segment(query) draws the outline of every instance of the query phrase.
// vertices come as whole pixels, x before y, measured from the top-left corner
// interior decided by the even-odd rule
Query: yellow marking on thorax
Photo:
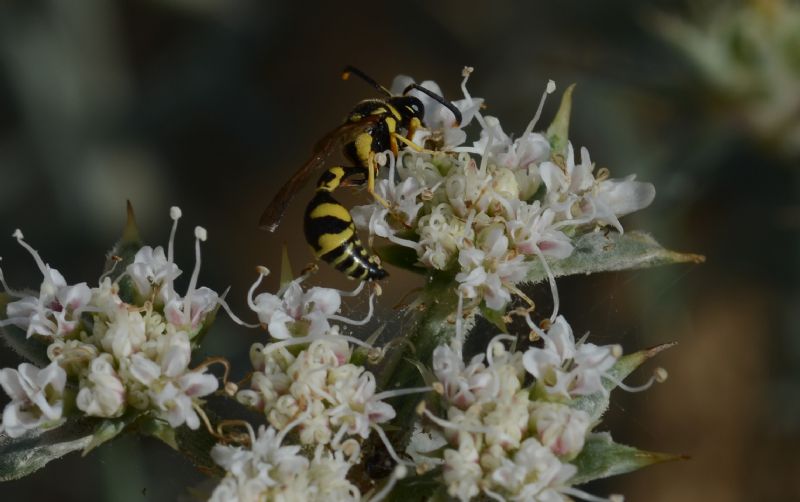
[[[345,207],[339,204],[329,203],[323,203],[318,205],[311,211],[310,216],[311,218],[334,217],[338,219],[350,223],[352,220],[351,215]]]
[[[324,234],[319,237],[315,251],[317,257],[322,256],[338,248],[353,236],[354,230],[352,226],[336,234]]]
[[[354,113],[350,115],[348,120],[352,122],[357,122],[363,119],[363,115],[359,113]]]
[[[359,159],[364,164],[362,165],[367,165],[372,148],[372,144],[373,140],[372,136],[368,133],[365,132],[358,135],[355,140],[355,145],[356,153]]]
[[[388,103],[386,103],[386,105],[396,122],[402,120],[402,116],[396,108],[392,105]]]
[[[371,115],[381,115],[386,113],[387,111],[387,109],[383,107],[378,107],[370,112]],[[390,106],[392,105],[388,105],[386,106]]]

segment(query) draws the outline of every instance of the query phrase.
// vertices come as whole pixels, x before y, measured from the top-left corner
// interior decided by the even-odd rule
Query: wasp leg
[[[385,207],[389,208],[390,206],[388,202],[375,192],[375,174],[377,170],[377,166],[375,160],[375,153],[370,150],[368,161],[368,191],[371,196],[378,202]]]
[[[403,143],[407,146],[415,151],[420,153],[435,154],[436,152],[432,150],[427,149],[415,143],[409,139],[402,135],[397,133],[392,133],[392,136],[394,139]]]

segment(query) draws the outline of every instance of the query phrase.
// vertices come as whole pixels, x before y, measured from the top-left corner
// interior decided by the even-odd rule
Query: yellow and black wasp
[[[382,279],[388,275],[377,257],[366,252],[358,236],[350,212],[333,197],[332,192],[341,186],[368,185],[369,193],[385,206],[387,204],[374,192],[375,178],[378,167],[375,155],[390,149],[396,156],[399,150],[407,146],[422,149],[410,140],[417,129],[423,128],[424,106],[420,99],[406,94],[413,89],[426,94],[452,111],[458,124],[462,120],[458,109],[438,95],[416,84],[409,85],[401,95],[396,95],[356,68],[349,66],[341,73],[344,80],[354,73],[387,97],[383,98],[366,99],[357,104],[343,124],[328,134],[316,144],[311,159],[300,168],[280,190],[267,207],[260,220],[260,227],[271,232],[276,229],[290,201],[314,173],[324,166],[327,158],[338,147],[342,147],[344,155],[352,165],[348,166],[334,165],[325,170],[317,182],[315,193],[306,210],[304,220],[304,236],[317,257],[329,263],[352,279],[372,281]]]

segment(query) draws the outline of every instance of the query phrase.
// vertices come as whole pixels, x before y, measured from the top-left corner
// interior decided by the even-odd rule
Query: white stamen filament
[[[355,320],[344,317],[343,316],[335,315],[328,316],[328,319],[345,323],[346,324],[357,326],[361,326],[364,325],[370,321],[372,317],[374,308],[374,301],[375,293],[371,293],[369,299],[369,309],[367,314],[365,318],[361,320]]]
[[[516,337],[506,334],[498,334],[490,340],[486,350],[487,362],[490,368],[493,366],[493,359],[495,344],[502,340],[516,341]]]
[[[0,266],[0,284],[8,295],[16,297],[24,297],[24,295],[10,288],[5,280],[4,274]],[[0,261],[3,259],[0,257]]]
[[[295,427],[300,424],[308,418],[310,412],[306,411],[301,413],[297,418],[285,426],[276,436],[276,441],[280,446],[288,433]]]
[[[389,494],[396,484],[398,480],[405,478],[407,474],[407,468],[402,464],[396,466],[390,477],[381,490],[368,500],[368,502],[379,502],[385,499],[385,497]]]
[[[173,263],[174,253],[174,241],[176,233],[178,222],[182,215],[180,208],[176,206],[172,206],[170,209],[170,218],[174,221],[172,226],[168,243],[168,253],[167,258],[168,262]]]
[[[481,162],[479,168],[479,172],[485,173],[488,162],[489,154],[494,140],[495,132],[495,127],[491,127],[488,131],[487,143],[481,156]]]
[[[411,462],[401,459],[396,452],[387,437],[384,430],[379,426],[375,424],[370,424],[370,427],[375,430],[378,435],[386,448],[388,453],[397,464],[413,466],[413,462]]]
[[[489,434],[493,432],[491,428],[467,425],[469,424],[459,424],[440,418],[433,414],[428,409],[423,409],[422,412],[426,417],[441,427],[458,431],[462,431],[481,434]]]
[[[257,269],[259,276],[248,290],[247,301],[248,307],[252,310],[257,310],[257,306],[254,301],[254,293],[264,278],[269,275],[270,271],[266,267],[259,266]]]
[[[557,286],[555,280],[554,274],[550,268],[548,263],[538,246],[534,246],[534,252],[540,260],[547,275],[551,290],[551,294],[553,299],[553,312],[550,317],[550,322],[554,323],[558,315],[560,303]]]
[[[335,334],[321,334],[319,335],[291,338],[272,343],[262,349],[262,352],[266,354],[280,348],[296,345],[309,344],[317,340],[334,337],[338,338],[368,349],[373,349],[373,346],[349,335]]]
[[[573,487],[561,487],[556,490],[566,495],[572,496],[589,502],[622,502],[624,499],[619,495],[612,495],[608,498],[598,497]]]
[[[415,388],[412,388],[389,390],[378,393],[373,396],[373,400],[382,400],[399,396],[404,395],[429,392],[434,389],[431,387],[419,387]]]
[[[643,384],[638,386],[630,386],[612,376],[607,374],[603,375],[603,378],[613,383],[620,388],[628,392],[633,393],[640,392],[649,389],[654,383],[662,383],[667,379],[666,372],[663,368],[657,368],[649,380]]]
[[[184,310],[183,314],[186,322],[190,324],[192,322],[191,313],[191,306],[192,296],[196,288],[201,263],[200,242],[205,240],[207,236],[205,229],[199,226],[195,228],[195,249],[196,261],[184,301]]]
[[[13,237],[15,237],[20,245],[24,248],[31,254],[44,277],[46,283],[51,283],[51,277],[49,272],[49,268],[43,261],[37,251],[33,249],[30,245],[25,242],[22,232],[18,229],[13,233]]]
[[[222,297],[217,298],[217,303],[222,307],[231,319],[236,323],[244,327],[251,328],[259,328],[261,324],[255,323],[251,324],[243,321],[238,316],[233,313],[230,307],[223,297],[225,296],[223,293]]]
[[[463,346],[464,341],[463,326],[462,327],[463,322],[462,318],[463,314],[463,296],[459,288],[458,295],[458,299],[456,315],[455,330],[455,335],[453,339],[453,347],[460,354]]]
[[[539,105],[535,114],[533,118],[526,128],[522,136],[523,138],[531,134],[541,115],[543,108],[547,95],[555,91],[555,83],[551,80],[549,80],[546,89],[541,97]]]

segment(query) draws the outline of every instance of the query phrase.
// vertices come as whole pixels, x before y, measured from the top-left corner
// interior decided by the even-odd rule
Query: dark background
[[[595,494],[624,493],[630,501],[800,500],[800,460],[800,342],[798,336],[798,233],[800,218],[797,152],[779,151],[742,121],[737,104],[714,93],[684,56],[657,34],[654,19],[656,12],[691,18],[699,12],[680,1],[432,2],[279,2],[250,0],[48,1],[25,0],[0,3],[0,237],[5,275],[13,286],[36,285],[40,278],[32,261],[10,236],[16,227],[70,283],[97,280],[105,253],[121,232],[126,198],[133,202],[144,238],[152,244],[167,244],[170,205],[180,205],[184,214],[177,240],[178,263],[185,272],[192,267],[192,228],[199,223],[209,230],[200,282],[220,292],[230,285],[232,308],[245,314],[244,296],[260,263],[277,271],[284,241],[297,269],[312,260],[300,234],[302,207],[307,199],[302,193],[276,236],[259,231],[255,224],[268,199],[307,157],[314,142],[337,124],[356,102],[375,93],[359,81],[341,82],[339,72],[345,64],[357,65],[387,85],[398,72],[439,82],[447,97],[458,98],[461,67],[475,66],[470,92],[487,99],[488,113],[500,117],[506,131],[520,133],[532,116],[548,78],[562,89],[576,81],[571,137],[574,145],[588,147],[595,162],[620,177],[633,173],[657,186],[657,201],[643,213],[622,221],[629,228],[647,229],[669,248],[707,254],[707,264],[560,280],[562,311],[579,334],[590,330],[595,343],[622,343],[627,352],[668,341],[680,342],[656,363],[671,371],[669,381],[641,395],[616,394],[607,425],[617,439],[643,448],[691,455],[691,460],[658,466],[589,487]],[[4,500],[175,500],[203,478],[173,452],[152,440],[124,437],[81,459],[76,453],[30,477],[0,486]],[[203,350],[233,358],[240,377],[247,368],[246,350],[254,335],[220,319]],[[382,301],[385,311],[419,280],[394,269]],[[342,278],[323,269],[315,281],[345,287]],[[550,97],[542,125],[553,115],[559,98]],[[3,366],[17,365],[12,356],[3,354]]]

